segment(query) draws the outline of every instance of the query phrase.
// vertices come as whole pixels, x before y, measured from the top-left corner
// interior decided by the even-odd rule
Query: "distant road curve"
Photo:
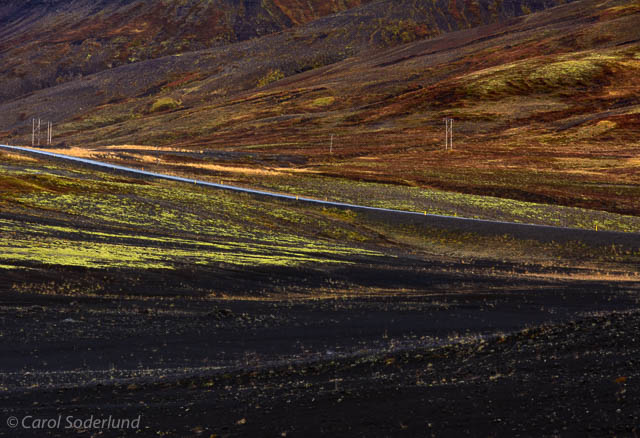
[[[629,233],[609,231],[599,231],[534,224],[528,224],[429,214],[417,212],[360,205],[340,202],[328,201],[305,197],[251,189],[225,184],[221,184],[146,171],[118,165],[25,147],[0,145],[0,149],[70,161],[106,169],[119,171],[131,174],[186,183],[261,196],[305,203],[369,212],[378,218],[403,224],[428,225],[446,229],[492,235],[510,235],[517,238],[523,238],[551,242],[578,241],[589,244],[598,245],[615,244],[640,250],[640,233]]]

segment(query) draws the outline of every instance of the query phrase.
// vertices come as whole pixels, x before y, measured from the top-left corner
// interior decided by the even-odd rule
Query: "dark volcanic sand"
[[[277,299],[237,297],[227,299],[180,295],[183,277],[165,279],[173,295],[114,297],[65,297],[10,292],[11,273],[5,280],[0,306],[1,403],[5,416],[73,417],[142,417],[141,431],[86,430],[78,436],[212,436],[397,436],[633,436],[640,423],[639,380],[640,316],[637,283],[511,279],[479,275],[469,266],[456,273],[447,273],[438,265],[431,271],[400,263],[394,267],[374,266],[327,271],[325,275],[303,270],[273,273],[282,292]],[[315,287],[325,292],[345,287],[347,277],[357,293],[320,299],[287,298],[287,288],[300,292],[301,277],[312,296]],[[8,428],[2,418],[0,429],[1,436],[76,436],[79,432],[60,429],[35,432]],[[244,274],[243,287],[249,287],[251,277],[270,278],[265,271]],[[396,285],[398,289],[382,288],[376,295],[371,284]],[[109,277],[124,280],[132,273],[110,272]],[[241,280],[230,275],[222,289]]]

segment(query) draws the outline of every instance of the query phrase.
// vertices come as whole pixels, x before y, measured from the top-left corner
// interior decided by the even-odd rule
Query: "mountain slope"
[[[287,0],[225,0],[213,2],[171,0],[167,1],[129,0],[72,1],[68,0],[32,0],[27,2],[10,1],[0,7],[0,56],[3,66],[0,70],[0,100],[18,96],[31,91],[65,82],[120,65],[182,52],[207,48],[258,37],[311,21],[320,17],[360,5],[363,0],[308,0],[303,2]]]
[[[312,38],[328,39],[328,44],[343,46],[343,50],[313,64],[331,62],[357,52],[362,48],[387,46],[482,24],[545,8],[561,2],[557,0],[487,0],[479,1],[439,0],[427,3],[415,0],[381,1],[359,8],[351,9],[371,0],[264,0],[224,0],[212,2],[170,0],[161,2],[145,0],[102,0],[98,2],[61,0],[41,1],[34,0],[27,2],[12,1],[0,7],[0,101],[17,97],[36,90],[79,79],[84,76],[126,64],[248,40],[270,34],[338,12],[348,10],[352,12],[329,18],[310,28],[313,33]],[[301,33],[309,37],[307,29]]]
[[[307,195],[324,196],[332,187],[327,180],[304,181],[301,175],[409,185],[505,198],[582,207],[627,214],[640,214],[640,144],[636,135],[640,122],[640,30],[637,25],[640,9],[635,1],[623,0],[603,2],[584,0],[525,16],[377,50],[380,28],[366,10],[386,14],[381,2],[345,12],[288,31],[222,47],[127,65],[42,91],[0,106],[0,125],[8,129],[7,142],[30,143],[29,118],[36,114],[56,121],[56,139],[104,153],[100,146],[119,144],[161,146],[166,149],[216,152],[197,159],[164,159],[157,164],[184,172],[208,173],[212,177],[289,191],[305,188]],[[235,169],[280,167],[284,164],[297,167],[290,177],[272,177],[268,172],[239,175]],[[444,153],[442,117],[455,118],[455,151]],[[147,161],[147,152],[126,152],[121,159],[135,166]],[[373,27],[354,25],[360,18]]]

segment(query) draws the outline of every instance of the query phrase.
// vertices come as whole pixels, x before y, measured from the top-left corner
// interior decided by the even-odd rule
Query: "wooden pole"
[[[448,119],[446,118],[444,119],[445,125],[445,150],[448,150]]]
[[[445,123],[445,150],[449,150],[449,149],[453,150],[453,119],[451,118],[446,118],[444,119]]]

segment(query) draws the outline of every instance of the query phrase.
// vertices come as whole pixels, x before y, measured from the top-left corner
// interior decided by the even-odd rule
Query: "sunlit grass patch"
[[[575,134],[577,138],[591,138],[600,136],[600,135],[608,133],[616,128],[618,126],[615,122],[607,120],[601,120],[599,122],[580,127]]]
[[[348,264],[354,263],[334,256],[373,255],[380,255],[370,251],[362,251],[326,246],[302,245],[298,248],[293,247],[259,244],[238,244],[219,247],[212,245],[201,245],[190,248],[169,248],[154,245],[148,246],[87,241],[72,241],[64,239],[13,239],[10,243],[0,244],[1,259],[6,263],[11,262],[19,266],[23,263],[37,263],[47,265],[74,266],[92,268],[107,268],[122,267],[144,269],[171,269],[178,265],[192,264],[197,265],[225,264],[241,266],[297,266],[308,263]]]
[[[537,93],[545,93],[561,89],[567,92],[573,91],[575,87],[589,87],[605,85],[608,75],[615,69],[621,70],[639,67],[634,64],[628,65],[629,60],[624,56],[616,54],[587,53],[585,54],[559,56],[553,59],[519,61],[475,72],[467,75],[463,89],[469,96],[482,97],[495,97],[507,95],[517,95]]]
[[[604,18],[611,19],[617,17],[629,15],[640,12],[640,6],[636,4],[629,4],[625,5],[621,5],[615,6],[599,11],[599,15]]]
[[[0,264],[0,269],[8,270],[12,270],[18,268],[20,268],[14,265],[8,265]]]
[[[314,99],[310,104],[314,107],[324,107],[332,105],[335,102],[335,98],[331,96],[326,96],[328,97],[321,97]]]
[[[0,231],[5,238],[0,243],[0,258],[5,266],[26,266],[33,263],[94,268],[120,267],[146,269],[171,269],[177,265],[191,264],[196,265],[226,264],[241,266],[298,266],[304,264],[343,264],[358,256],[379,256],[383,254],[352,245],[368,239],[352,229],[351,225],[326,220],[320,215],[310,215],[282,204],[260,201],[247,195],[205,189],[185,184],[162,181],[140,184],[138,180],[129,181],[118,175],[95,171],[89,179],[86,174],[77,174],[83,178],[73,178],[73,172],[59,169],[50,174],[36,166],[19,168],[0,167],[0,181],[13,182],[11,196],[4,196],[10,210],[54,218],[60,225],[6,219],[0,220]],[[35,178],[47,181],[48,187],[25,182]]]
[[[285,74],[279,69],[274,69],[276,70],[271,70],[258,80],[257,87],[264,87],[274,82],[276,82],[284,78]]]
[[[175,109],[181,106],[180,102],[170,97],[162,97],[155,101],[151,106],[149,111],[152,113],[157,112],[170,110]]]
[[[7,150],[0,150],[0,161],[15,162],[19,163],[24,162],[37,162],[37,159],[21,154],[5,151]]]
[[[397,209],[434,214],[513,222],[572,227],[594,230],[597,225],[600,230],[640,232],[640,218],[633,216],[586,209],[523,201],[505,198],[461,193],[362,181],[358,182],[337,178],[325,178],[318,176],[299,175],[294,178],[274,178],[260,181],[263,186],[270,189],[325,199],[384,208]],[[566,159],[556,161],[561,168],[576,166],[611,166],[612,160],[595,161],[586,159],[574,161]],[[508,173],[504,175],[505,181],[512,182],[514,177]],[[334,214],[342,215],[348,213],[336,213],[330,208],[325,214],[330,216]],[[493,184],[497,184],[499,178],[494,178]],[[533,182],[524,181],[527,185]]]

